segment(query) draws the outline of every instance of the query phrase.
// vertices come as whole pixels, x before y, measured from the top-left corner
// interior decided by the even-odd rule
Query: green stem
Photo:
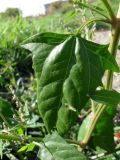
[[[42,140],[42,138],[36,137],[22,137],[13,135],[5,134],[7,133],[4,133],[0,134],[0,139],[11,141],[20,141],[18,142],[25,141],[30,141],[30,142],[34,141],[41,142]]]
[[[114,13],[112,8],[111,7],[111,6],[107,0],[101,0],[106,8],[112,20],[114,20],[116,17]]]
[[[82,148],[86,148],[84,147],[86,146],[88,142],[95,127],[97,122],[105,107],[105,105],[100,105],[95,113],[94,115],[93,113],[93,117],[90,123],[90,126],[88,130],[89,130],[86,134],[83,140],[80,144],[81,144]]]
[[[93,100],[91,98],[91,108],[94,115],[95,113],[95,104]]]
[[[120,36],[120,21],[118,24],[118,22],[114,25],[116,26],[113,26],[112,30],[112,34],[111,41],[109,47],[109,52],[115,57],[116,57],[117,49]],[[108,72],[107,70],[106,78],[107,76],[106,85],[106,89],[112,90],[110,89],[112,89],[113,77],[113,72],[109,70]]]
[[[120,18],[120,2],[119,4],[118,13],[117,14],[117,18]]]
[[[38,142],[38,143],[43,141],[43,138],[37,137],[21,137],[13,135],[5,134],[6,133],[2,134],[4,133],[0,133],[0,139],[11,141],[21,142],[24,141],[22,142],[26,141],[33,142]],[[67,142],[71,144],[79,145],[80,147],[80,143],[74,140],[66,139]]]
[[[93,7],[93,6],[85,4],[85,3],[78,2],[76,3],[80,8],[82,6],[91,10],[95,12],[109,20],[109,17],[108,17],[100,11]]]
[[[76,34],[78,34],[88,25],[94,22],[100,21],[103,22],[110,24],[112,22],[107,19],[94,18],[90,20],[85,22],[84,24],[80,26],[80,29],[79,27]]]
[[[12,141],[22,141],[22,138],[17,136],[11,135],[5,134],[7,133],[4,133],[0,134],[0,139]]]
[[[0,139],[11,141],[16,141],[20,142],[24,141],[22,142],[26,141],[33,142],[33,141],[38,142],[42,142],[43,140],[43,138],[35,137],[28,137],[30,136],[26,137],[23,137],[12,135],[7,134],[3,133],[1,134],[0,135]],[[74,140],[66,139],[67,142],[73,144],[79,145],[80,147],[80,143],[79,142]]]
[[[74,144],[80,146],[80,143],[77,141],[69,139],[65,139],[66,141],[67,142],[71,144]]]

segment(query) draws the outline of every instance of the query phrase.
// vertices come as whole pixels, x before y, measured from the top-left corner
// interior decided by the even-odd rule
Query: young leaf
[[[23,146],[16,152],[20,153],[18,152],[24,152],[28,147],[29,146]]]
[[[95,101],[99,102],[100,103],[104,103],[102,104],[113,106],[111,107],[116,107],[120,102],[120,93],[116,92],[118,91],[112,90],[113,91],[107,90],[101,90],[97,91],[94,93],[95,94],[90,97]]]
[[[27,150],[27,152],[32,151],[34,150],[35,144],[31,143],[26,147],[28,147]]]
[[[41,149],[41,155],[39,155],[41,159],[42,160],[44,160],[43,156],[43,154],[46,159],[49,152],[50,160],[69,160],[67,159],[72,160],[87,160],[87,158],[73,146],[67,143],[63,138],[59,136],[57,132],[56,132],[51,135],[46,136],[46,138],[44,140],[44,145]],[[44,151],[46,150],[47,152]],[[46,153],[46,157],[45,155]]]

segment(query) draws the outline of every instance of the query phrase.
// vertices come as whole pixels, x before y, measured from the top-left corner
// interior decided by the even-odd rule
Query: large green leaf
[[[39,153],[39,158],[42,160],[48,159],[49,160],[87,160],[87,158],[73,146],[67,143],[63,138],[59,136],[57,132],[56,132],[51,135],[46,136],[46,138],[44,140],[44,146],[43,144]]]
[[[37,78],[37,88],[38,104],[39,110],[44,121],[48,131],[51,131],[57,124],[57,128],[60,134],[64,134],[70,127],[74,122],[77,117],[77,115],[80,111],[85,105],[88,100],[90,95],[93,94],[98,86],[101,85],[101,79],[104,73],[105,68],[104,67],[107,62],[105,63],[105,58],[101,58],[109,54],[106,48],[100,45],[96,44],[92,42],[89,42],[80,37],[70,36],[66,35],[62,35],[50,33],[48,33],[37,35],[39,38],[32,39],[32,43],[23,46],[33,52],[33,65]],[[113,60],[112,64],[112,68],[108,67],[111,69],[117,70],[117,66],[115,61]],[[102,57],[100,54],[102,51]],[[36,43],[34,42],[39,39]],[[111,55],[109,56],[113,59]]]
[[[86,103],[89,98],[89,94],[90,95],[95,92],[96,87],[100,85],[101,83],[101,79],[103,75],[104,71],[101,64],[100,59],[92,50],[89,50],[89,45],[85,45],[83,42],[83,39],[79,37],[80,38],[76,38],[76,47],[75,49],[76,63],[72,68],[68,77],[65,81],[63,85],[63,89],[64,97],[63,101],[62,106],[59,111],[58,114],[57,128],[60,134],[64,134],[69,128],[72,125],[76,118],[77,112],[77,110],[79,115],[79,111],[84,107]],[[97,52],[97,50],[100,48],[95,48]],[[74,109],[74,107],[76,109],[76,113]]]
[[[106,105],[111,105],[109,106],[116,107],[120,102],[120,93],[116,92],[118,91],[113,90],[109,91],[111,90],[98,90],[100,91],[96,91],[94,94],[94,95],[91,96],[92,99],[100,103],[102,103]]]
[[[40,112],[43,118],[48,130],[49,130],[55,125],[57,117],[57,112],[61,104],[62,92],[62,86],[64,81],[73,62],[75,59],[72,54],[74,53],[73,50],[74,50],[75,42],[73,44],[73,39],[75,38],[69,38],[63,43],[55,47],[54,50],[52,47],[54,46],[43,44],[39,45],[38,49],[36,49],[36,44],[32,46],[31,45],[31,44],[26,45],[25,47],[29,49],[28,45],[32,47],[30,48],[33,52],[33,61],[35,70],[38,78],[38,93],[42,93],[40,94],[38,94],[38,101]],[[65,52],[67,53],[68,51],[68,54],[64,54]],[[43,45],[45,46],[47,47],[43,47]],[[35,47],[33,50],[33,46]],[[47,48],[49,47],[50,49]],[[36,52],[33,51],[38,51]]]

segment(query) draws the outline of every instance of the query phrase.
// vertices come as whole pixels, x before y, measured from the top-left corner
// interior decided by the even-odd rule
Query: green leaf
[[[34,150],[35,146],[35,144],[31,143],[27,146],[27,152],[32,151]]]
[[[100,57],[101,61],[102,64],[104,69],[107,70],[111,70],[115,72],[120,72],[119,66],[118,65],[114,57],[114,56],[111,55],[108,50],[108,45],[101,45],[88,41],[87,41],[83,39],[82,39],[85,46],[89,46],[89,50],[92,50],[94,54],[98,55]]]
[[[50,131],[57,126],[58,132],[63,135],[71,126],[75,121],[79,112],[85,105],[89,99],[90,95],[94,94],[97,87],[101,85],[101,80],[105,70],[108,62],[105,57],[109,57],[108,54],[109,54],[106,47],[92,42],[87,41],[81,37],[77,37],[69,35],[62,35],[51,33],[45,33],[45,35],[38,35],[31,40],[37,43],[31,43],[24,45],[25,48],[30,50],[33,54],[33,66],[36,74],[37,80],[37,87],[38,107],[41,115],[43,119],[48,131]],[[112,65],[109,66],[109,68],[116,70],[116,64],[112,58],[111,54],[110,56],[112,60]]]
[[[100,118],[95,128],[95,130],[91,139],[91,142],[96,149],[99,147],[100,148],[108,152],[113,152],[115,148],[114,137],[114,129],[113,118],[115,117],[116,111],[116,107],[106,106],[106,110],[105,111]]]
[[[3,116],[8,120],[10,120],[8,119],[13,117],[12,105],[7,101],[1,98],[0,99],[0,112],[2,115]],[[0,117],[0,121],[4,121],[1,119]]]
[[[69,38],[69,34],[62,34],[56,33],[47,32],[43,33],[37,34],[31,37],[23,42],[24,44],[29,43],[45,43],[50,45],[54,45],[59,44],[66,40],[67,38],[68,36]],[[24,48],[24,45],[23,46]]]
[[[45,160],[44,159],[44,157],[46,157],[46,159],[49,152],[49,155],[50,159],[48,160],[69,160],[67,159],[72,160],[87,160],[87,158],[73,146],[67,143],[63,138],[59,136],[57,132],[56,132],[51,135],[46,136],[46,138],[44,140],[44,145],[41,149],[41,154],[39,158],[41,158],[41,160]],[[47,151],[47,155],[46,152],[46,150]],[[44,156],[43,158],[42,156],[43,156]],[[46,153],[46,156],[45,155]]]
[[[24,129],[19,126],[18,130],[17,128],[18,135],[23,136],[24,134]]]
[[[23,146],[16,152],[20,153],[18,152],[24,152],[28,147],[29,146]]]
[[[101,85],[101,79],[103,75],[104,71],[101,64],[100,58],[95,54],[93,53],[96,52],[99,48],[100,47],[96,47],[93,51],[88,48],[90,47],[87,43],[87,45],[84,44],[84,40],[83,39],[79,37],[80,38],[76,38],[76,42],[75,51],[76,61],[75,65],[71,68],[70,73],[68,77],[65,81],[63,85],[63,90],[64,96],[62,101],[62,105],[60,109],[59,108],[58,116],[57,127],[58,131],[60,134],[64,134],[70,127],[73,124],[77,117],[77,114],[79,114],[80,110],[84,107],[89,98],[89,95],[95,91],[97,87],[97,86]]]
[[[44,144],[40,143],[40,145],[39,143],[40,147],[37,157],[39,158],[37,159],[44,160],[55,160],[49,150]]]
[[[94,95],[91,96],[92,99],[97,102],[102,103],[106,105],[111,105],[109,106],[116,107],[120,102],[120,93],[116,92],[118,91],[112,90],[113,91],[107,90],[98,90],[100,91],[96,91],[94,94]]]

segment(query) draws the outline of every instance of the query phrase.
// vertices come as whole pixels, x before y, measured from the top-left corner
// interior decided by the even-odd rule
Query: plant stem
[[[35,137],[23,137],[12,135],[7,134],[3,133],[5,134],[0,134],[0,139],[11,141],[15,141],[22,142],[23,141],[24,142],[25,141],[34,142],[34,141],[39,143],[40,142],[44,141],[43,140],[43,138]],[[75,144],[80,146],[80,143],[77,141],[69,139],[66,139],[67,142],[71,144]]]
[[[30,142],[34,141],[41,142],[42,140],[42,138],[36,137],[23,137],[12,135],[7,134],[3,133],[1,134],[0,135],[0,139],[12,141],[21,141],[19,142],[24,141],[30,141]]]
[[[109,52],[115,57],[116,57],[117,49],[119,41],[120,35],[120,5],[119,3],[119,7],[117,15],[114,22],[112,26],[112,34],[110,43],[109,48]],[[112,89],[113,77],[113,72],[111,71],[107,71],[107,76],[106,74],[107,78],[106,85],[106,89],[112,90],[110,89]]]
[[[85,147],[87,144],[89,140],[94,129],[97,122],[105,107],[105,105],[100,105],[97,110],[93,115],[93,117],[90,123],[89,130],[86,134],[83,140],[80,144],[81,144],[82,148],[86,148]]]
[[[111,40],[109,47],[109,51],[115,58],[116,56],[117,48],[119,40],[120,34],[120,23],[116,23],[114,27],[113,25],[112,31],[112,35]],[[108,72],[107,70],[107,76],[106,74],[107,78],[106,85],[106,89],[112,90],[110,89],[112,89],[113,77],[113,72],[109,70]]]
[[[91,108],[94,115],[95,113],[95,105],[93,100],[91,98]]]
[[[120,18],[120,2],[119,4],[118,13],[117,14],[117,18]]]
[[[111,7],[111,6],[108,1],[109,0],[101,0],[106,8],[112,20],[114,20],[116,17],[114,13],[112,8]]]
[[[100,21],[105,23],[110,24],[112,22],[107,19],[94,18],[90,20],[85,22],[84,24],[80,26],[81,27],[77,29],[77,33],[75,34],[78,34],[88,25],[94,22]]]
[[[67,142],[71,144],[75,144],[81,147],[79,142],[74,140],[69,139],[65,139],[66,141]]]
[[[95,12],[104,17],[108,20],[110,19],[104,14],[100,11],[98,10],[94,7],[90,5],[85,4],[85,3],[78,2],[76,3],[80,8],[82,6],[91,10]]]
[[[21,141],[22,140],[21,137],[11,135],[5,134],[7,133],[4,133],[0,134],[0,139],[12,141]]]

